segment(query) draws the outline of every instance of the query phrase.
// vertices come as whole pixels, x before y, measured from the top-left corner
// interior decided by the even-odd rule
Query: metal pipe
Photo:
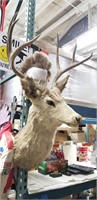
[[[64,1],[66,2],[75,9],[76,9],[77,12],[84,13],[75,6],[67,0]]]
[[[92,16],[91,11],[91,7],[89,2],[88,4],[88,30],[92,27],[91,22],[92,22],[91,18],[92,20],[91,14]]]

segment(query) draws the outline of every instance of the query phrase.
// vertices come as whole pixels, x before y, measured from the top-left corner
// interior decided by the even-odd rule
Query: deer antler
[[[59,62],[59,37],[57,34],[57,48],[56,57],[56,61],[57,73],[55,77],[54,76],[53,84],[55,85],[60,76],[64,73],[72,69],[73,68],[74,68],[87,61],[91,58],[93,54],[91,53],[92,54],[81,61],[77,62],[75,62],[75,55],[77,47],[76,43],[74,49],[73,53],[72,64],[69,65],[69,67],[63,70],[61,70]]]
[[[8,58],[10,58],[11,50],[12,52],[11,41],[12,33],[15,23],[19,20],[15,20],[16,16],[17,18],[17,13],[15,13],[15,14],[12,18],[10,22],[8,30],[7,43],[7,54]]]
[[[16,57],[24,47],[28,46],[38,39],[40,35],[37,36],[33,39],[28,42],[25,43],[20,46],[12,53],[12,49],[11,45],[12,41],[11,43],[12,39],[12,35],[13,29],[16,23],[19,19],[16,20],[17,14],[17,12],[12,18],[12,19],[9,25],[8,31],[7,46],[7,53],[9,61],[10,66],[13,71],[14,71],[16,75],[20,77],[22,79],[21,82],[24,82],[24,79],[28,81],[30,79],[28,78],[22,73],[17,70],[14,65],[14,61]],[[30,87],[32,87],[36,90],[37,89],[43,93],[44,92],[44,88],[42,86],[35,82],[34,81],[31,77],[30,80],[31,78],[30,83]],[[29,88],[31,89],[33,88]]]
[[[16,69],[14,65],[14,61],[16,57],[20,52],[21,50],[27,46],[28,46],[38,39],[38,38],[40,35],[37,36],[33,39],[25,43],[20,46],[12,53],[11,40],[12,42],[12,35],[13,29],[16,23],[19,19],[15,20],[15,18],[17,14],[17,12],[13,17],[9,25],[8,31],[7,46],[7,53],[11,69],[15,72],[15,74],[19,76],[20,78],[24,78],[25,77],[24,74],[23,74]]]

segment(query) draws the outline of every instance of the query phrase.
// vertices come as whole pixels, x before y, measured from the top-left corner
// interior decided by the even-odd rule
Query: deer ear
[[[65,78],[56,83],[56,87],[61,91],[59,92],[62,92],[66,85],[70,76],[71,75],[67,75]]]

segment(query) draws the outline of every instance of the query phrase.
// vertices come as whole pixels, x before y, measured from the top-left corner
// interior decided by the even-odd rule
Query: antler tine
[[[27,46],[28,46],[36,40],[37,40],[40,35],[37,36],[33,39],[25,43],[20,46],[11,54],[11,45],[12,35],[13,29],[15,25],[18,20],[19,19],[15,20],[17,15],[17,14],[16,12],[12,19],[9,25],[8,33],[7,46],[7,52],[9,60],[10,65],[12,69],[15,73],[16,74],[21,78],[24,78],[25,77],[24,74],[23,74],[16,69],[14,65],[14,61],[16,57],[20,52],[21,50]]]
[[[8,31],[8,33],[10,29],[13,22],[15,21],[18,14],[17,11],[13,16],[9,24]]]
[[[75,61],[75,56],[77,48],[77,43],[75,43],[75,46],[73,52],[72,63],[76,62]]]
[[[73,68],[74,68],[80,65],[81,64],[82,64],[87,61],[92,57],[93,53],[89,54],[91,55],[87,57],[81,61],[77,62],[75,62],[75,57],[77,46],[76,42],[75,45],[72,58],[72,63],[73,64],[69,65],[69,67],[61,71],[60,65],[59,62],[59,38],[57,34],[57,47],[56,58],[57,68],[57,72],[56,76],[55,76],[53,81],[53,85],[55,85],[55,84],[62,74],[72,69]]]
[[[24,74],[20,73],[22,72],[17,71],[15,67],[14,66],[14,61],[16,57],[20,52],[21,50],[27,46],[28,46],[39,38],[40,35],[37,36],[33,39],[28,42],[25,43],[18,47],[15,51],[16,52],[13,52],[10,59],[10,63],[11,67],[16,74],[21,78],[24,78],[25,77]]]
[[[53,80],[53,84],[55,84],[58,76],[61,71],[59,60],[59,35],[57,33],[57,43],[56,56],[56,64],[57,72]]]
[[[8,59],[9,59],[12,51],[12,47],[11,42],[12,34],[14,26],[17,22],[19,19],[18,19],[14,21],[12,20],[15,18],[12,18],[12,19],[9,26],[7,40],[7,51]]]
[[[57,48],[56,57],[56,61],[57,73],[61,70],[59,62],[59,35],[57,33]]]
[[[69,67],[63,70],[58,74],[57,78],[56,82],[62,74],[80,65],[81,64],[82,64],[87,61],[92,57],[93,53],[91,53],[90,56],[87,57],[81,61],[72,63]]]

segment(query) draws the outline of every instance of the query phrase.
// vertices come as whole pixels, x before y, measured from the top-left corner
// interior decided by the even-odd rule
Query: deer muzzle
[[[77,115],[72,117],[73,124],[76,124],[77,125],[81,123],[82,119],[82,118],[79,114]]]

